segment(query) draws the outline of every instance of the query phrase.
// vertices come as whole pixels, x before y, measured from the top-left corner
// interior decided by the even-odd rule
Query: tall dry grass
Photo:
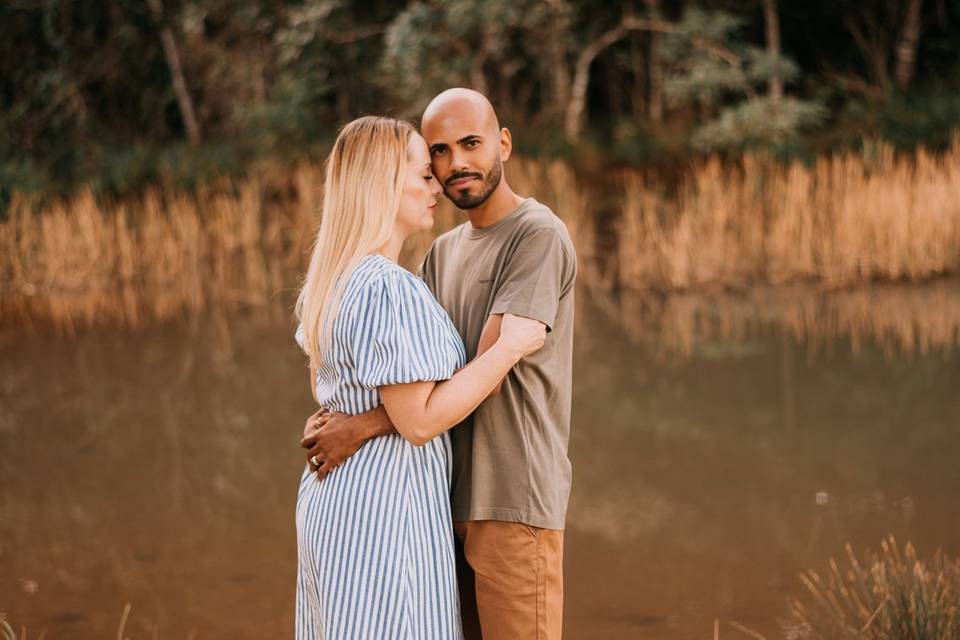
[[[148,191],[138,201],[102,205],[88,190],[67,201],[41,207],[34,201],[15,194],[6,219],[0,225],[0,323],[49,322],[70,332],[79,325],[114,324],[133,326],[198,314],[217,306],[261,308],[274,313],[280,309],[269,302],[285,289],[296,285],[296,274],[302,272],[316,223],[318,169],[302,165],[292,172],[286,187],[292,195],[280,204],[271,203],[263,186],[255,179],[236,185],[224,183],[193,195]]]
[[[645,295],[742,287],[757,283],[819,282],[832,287],[879,280],[922,280],[960,268],[960,136],[946,153],[898,157],[882,146],[872,155],[851,153],[823,158],[811,167],[779,164],[754,155],[728,164],[714,158],[693,165],[675,186],[629,171],[622,180],[587,181],[563,161],[537,162],[519,157],[508,164],[508,177],[517,190],[549,204],[564,220],[578,249],[580,280],[612,309],[610,292],[622,292],[626,314],[643,311],[633,301]],[[69,200],[44,205],[17,194],[0,226],[0,324],[48,322],[68,330],[87,324],[139,325],[202,313],[211,309],[252,308],[286,318],[284,305],[271,304],[298,285],[318,220],[321,168],[303,165],[289,172],[270,164],[243,182],[223,181],[195,194],[153,190],[134,201],[108,204],[97,202],[88,190]],[[402,256],[406,266],[415,266],[434,237],[466,219],[446,202],[439,212],[433,233],[414,237]]]
[[[820,158],[811,168],[798,163],[786,166],[753,155],[726,165],[715,158],[694,166],[681,180],[675,195],[636,172],[624,177],[624,204],[618,228],[619,282],[623,287],[639,290],[673,291],[717,287],[738,287],[757,282],[778,283],[812,279],[830,286],[845,286],[873,280],[920,280],[956,271],[960,265],[960,136],[945,154],[934,155],[922,150],[911,156],[896,156],[890,147],[878,146],[873,154],[849,153]]]
[[[806,598],[794,601],[792,608],[793,618],[802,626],[802,637],[814,640],[955,640],[960,638],[960,562],[947,558],[939,551],[928,561],[921,560],[910,543],[901,550],[892,536],[883,541],[880,554],[868,553],[862,563],[847,545],[848,565],[842,570],[832,558],[829,563],[829,571],[823,576],[812,570],[802,573],[801,579],[807,591]]]

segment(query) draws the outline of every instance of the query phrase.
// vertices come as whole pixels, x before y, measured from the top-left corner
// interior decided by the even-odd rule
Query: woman
[[[385,117],[363,117],[343,127],[327,160],[323,214],[307,275],[297,303],[298,340],[311,359],[311,384],[318,402],[332,411],[355,414],[383,405],[399,433],[370,440],[346,462],[319,482],[306,467],[302,476],[297,504],[298,571],[296,635],[297,639],[418,638],[436,640],[461,638],[448,493],[450,477],[449,429],[470,414],[522,357],[542,346],[546,329],[537,321],[506,315],[496,344],[464,367],[465,347],[447,315],[421,281],[396,264],[402,244],[409,235],[431,227],[440,188],[431,172],[428,146],[410,124]]]

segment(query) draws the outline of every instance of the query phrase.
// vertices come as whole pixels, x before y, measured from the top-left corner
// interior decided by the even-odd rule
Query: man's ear
[[[505,127],[500,130],[500,155],[501,161],[507,161],[510,157],[512,153],[512,136],[509,130]]]

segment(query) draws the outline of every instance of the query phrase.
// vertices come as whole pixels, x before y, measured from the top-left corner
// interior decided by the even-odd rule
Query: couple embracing
[[[433,99],[422,116],[420,134],[407,122],[384,117],[363,117],[343,127],[327,160],[322,219],[297,307],[297,340],[310,359],[310,385],[322,409],[308,419],[302,444],[309,452],[297,499],[298,572],[295,628],[297,640],[420,639],[552,640],[561,637],[563,531],[571,477],[568,455],[576,253],[563,223],[542,203],[516,195],[503,177],[503,165],[512,151],[511,137],[484,95],[465,89],[449,89]],[[405,238],[431,227],[439,193],[444,192],[470,219],[434,241],[416,276],[396,264]]]

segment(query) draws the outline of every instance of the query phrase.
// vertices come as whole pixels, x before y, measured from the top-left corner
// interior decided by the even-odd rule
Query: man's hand
[[[311,471],[316,473],[318,480],[323,479],[327,474],[354,454],[367,439],[365,432],[354,423],[355,418],[344,414],[330,412],[322,408],[307,420],[301,446],[307,450],[307,458]]]
[[[323,417],[325,415],[329,415],[328,409],[321,407],[317,412],[308,417],[303,432],[303,437],[305,438],[311,435],[322,426],[325,421]]]

